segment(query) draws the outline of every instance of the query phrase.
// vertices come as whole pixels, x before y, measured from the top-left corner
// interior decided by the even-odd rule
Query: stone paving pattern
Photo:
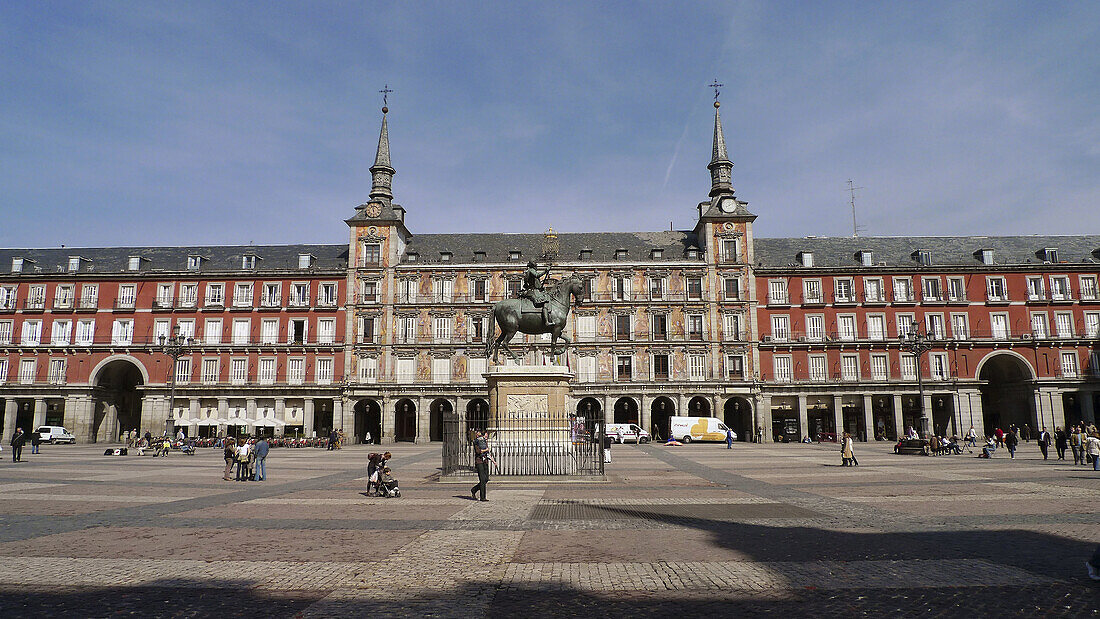
[[[274,449],[269,458],[267,483],[223,482],[220,451],[204,450],[194,457],[105,457],[94,446],[48,446],[22,464],[0,461],[0,617],[107,616],[255,617],[414,616],[440,617],[557,616],[757,615],[1038,616],[1100,617],[1100,586],[1085,577],[1083,563],[1100,541],[1100,476],[1087,468],[1040,458],[1035,444],[1023,445],[1016,460],[1001,458],[895,456],[886,443],[857,446],[860,467],[844,468],[834,446],[788,445],[615,446],[606,483],[491,482],[488,503],[470,500],[469,484],[438,481],[439,446],[390,445],[404,498],[384,499],[363,496],[366,446],[335,451]]]

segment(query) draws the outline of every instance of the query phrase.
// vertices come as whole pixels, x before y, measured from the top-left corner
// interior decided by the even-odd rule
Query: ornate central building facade
[[[7,271],[0,275],[0,399],[4,432],[48,424],[68,426],[80,441],[115,441],[124,430],[183,430],[190,434],[324,434],[338,428],[357,441],[441,441],[443,418],[454,414],[483,420],[488,408],[484,376],[492,303],[519,294],[523,266],[552,252],[554,275],[574,274],[586,282],[586,293],[565,331],[576,346],[550,360],[546,338],[519,335],[511,344],[527,363],[562,363],[576,374],[571,405],[585,421],[635,422],[665,438],[671,415],[718,416],[745,440],[828,439],[845,430],[862,440],[893,439],[927,412],[937,433],[987,432],[1011,424],[1053,428],[1094,419],[1100,392],[1100,236],[754,238],[754,215],[734,192],[730,162],[716,102],[708,198],[698,204],[696,226],[684,231],[553,234],[413,234],[395,197],[385,107],[368,200],[348,218],[349,242],[331,245],[162,247],[0,250]],[[913,328],[927,334],[933,348],[923,356],[910,353],[901,340]],[[162,343],[176,333],[188,343],[174,366]]]

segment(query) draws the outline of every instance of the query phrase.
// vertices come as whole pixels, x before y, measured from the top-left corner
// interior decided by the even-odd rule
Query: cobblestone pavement
[[[606,483],[491,482],[488,503],[471,500],[468,483],[439,482],[437,445],[390,445],[404,498],[370,498],[363,493],[366,446],[339,450],[271,450],[267,483],[222,482],[220,452],[208,449],[193,457],[105,457],[94,446],[48,446],[22,464],[0,462],[0,617],[205,616],[243,617],[426,616],[432,617],[725,615],[862,616],[1040,616],[1100,617],[1100,586],[1086,579],[1083,563],[1100,541],[1100,476],[1085,467],[1040,458],[1034,444],[1022,446],[1017,459],[898,456],[881,443],[857,446],[860,467],[841,467],[833,445],[693,445],[682,447],[616,446]]]

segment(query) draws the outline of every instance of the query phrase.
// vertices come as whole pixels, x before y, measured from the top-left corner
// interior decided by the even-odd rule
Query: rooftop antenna
[[[848,186],[847,190],[850,194],[850,202],[852,214],[853,237],[857,237],[862,228],[857,224],[857,220],[855,200],[855,192],[866,187],[855,187],[852,179],[848,179],[847,184]]]

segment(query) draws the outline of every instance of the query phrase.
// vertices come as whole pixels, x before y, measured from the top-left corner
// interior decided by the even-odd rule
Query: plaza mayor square
[[[1092,3],[896,4],[764,2],[612,3],[41,3],[0,5],[0,187],[0,617],[897,617],[1100,617],[1100,199],[1098,5]]]

